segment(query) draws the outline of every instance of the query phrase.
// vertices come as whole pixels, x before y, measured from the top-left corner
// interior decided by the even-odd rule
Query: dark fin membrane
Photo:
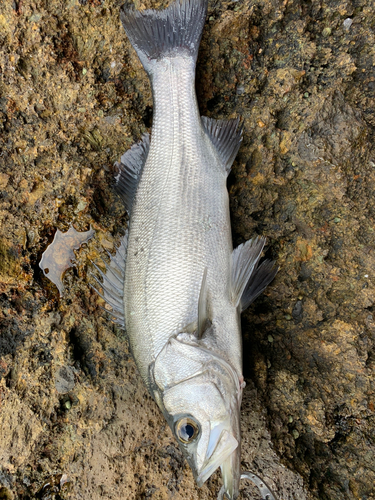
[[[202,338],[207,319],[207,309],[208,311],[207,304],[207,268],[205,268],[203,275],[200,292],[198,303],[198,314],[197,337],[198,339]]]
[[[251,276],[243,293],[241,299],[241,312],[248,308],[253,301],[257,298],[274,279],[279,269],[275,262],[270,260],[264,260],[256,269]]]
[[[127,248],[128,234],[127,231],[114,255],[108,253],[110,260],[109,264],[106,264],[106,270],[104,274],[99,268],[99,267],[93,264],[101,277],[101,281],[97,276],[91,274],[99,286],[103,291],[103,293],[99,292],[97,288],[93,286],[92,287],[105,302],[110,306],[112,310],[103,309],[113,316],[113,321],[125,328],[124,303],[124,287],[125,265]]]
[[[239,118],[233,119],[227,121],[223,120],[217,120],[202,116],[201,118],[203,126],[207,134],[210,138],[217,151],[228,174],[229,174],[231,167],[239,149],[242,139],[242,126],[239,127]]]
[[[264,246],[266,242],[266,238],[258,237],[247,241],[233,250],[232,257],[232,295],[235,306],[239,305],[243,294],[253,274],[261,255]]]
[[[122,199],[124,203],[126,210],[130,214],[131,209],[142,171],[147,158],[150,145],[150,138],[147,132],[138,143],[133,145],[126,153],[122,155],[120,162],[115,164],[119,171],[115,178],[115,189]]]
[[[120,17],[128,38],[135,49],[146,71],[151,70],[150,61],[160,59],[168,55],[173,51],[184,49],[196,60],[207,9],[207,0],[178,0],[163,11],[152,10],[138,11],[124,7],[121,9]]]

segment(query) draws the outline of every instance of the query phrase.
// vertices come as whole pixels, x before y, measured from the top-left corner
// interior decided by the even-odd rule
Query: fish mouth
[[[201,487],[204,483],[215,471],[233,452],[237,448],[239,444],[232,434],[225,429],[221,431],[219,439],[217,440],[218,431],[217,433],[213,428],[210,438],[207,450],[207,458],[201,470],[197,476],[196,480],[198,487]]]

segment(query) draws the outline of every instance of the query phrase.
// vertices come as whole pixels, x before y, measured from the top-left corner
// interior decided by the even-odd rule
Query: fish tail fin
[[[146,71],[151,73],[155,62],[174,53],[181,53],[189,54],[196,61],[207,10],[207,0],[177,0],[167,8],[161,11],[153,10],[138,11],[122,6],[120,17],[126,33],[131,43],[135,49]]]

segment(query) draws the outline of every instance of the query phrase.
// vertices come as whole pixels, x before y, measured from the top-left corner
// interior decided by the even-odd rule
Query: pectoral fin
[[[198,303],[198,316],[197,335],[198,340],[202,337],[207,319],[208,319],[207,312],[207,268],[205,268],[202,280],[200,293]]]

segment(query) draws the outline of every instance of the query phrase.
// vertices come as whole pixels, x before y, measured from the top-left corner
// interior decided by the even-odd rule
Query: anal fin
[[[232,164],[238,152],[242,139],[242,126],[239,126],[239,118],[233,119],[227,121],[223,120],[217,120],[202,116],[201,119],[205,131],[210,138],[220,157],[227,174],[229,174]]]

